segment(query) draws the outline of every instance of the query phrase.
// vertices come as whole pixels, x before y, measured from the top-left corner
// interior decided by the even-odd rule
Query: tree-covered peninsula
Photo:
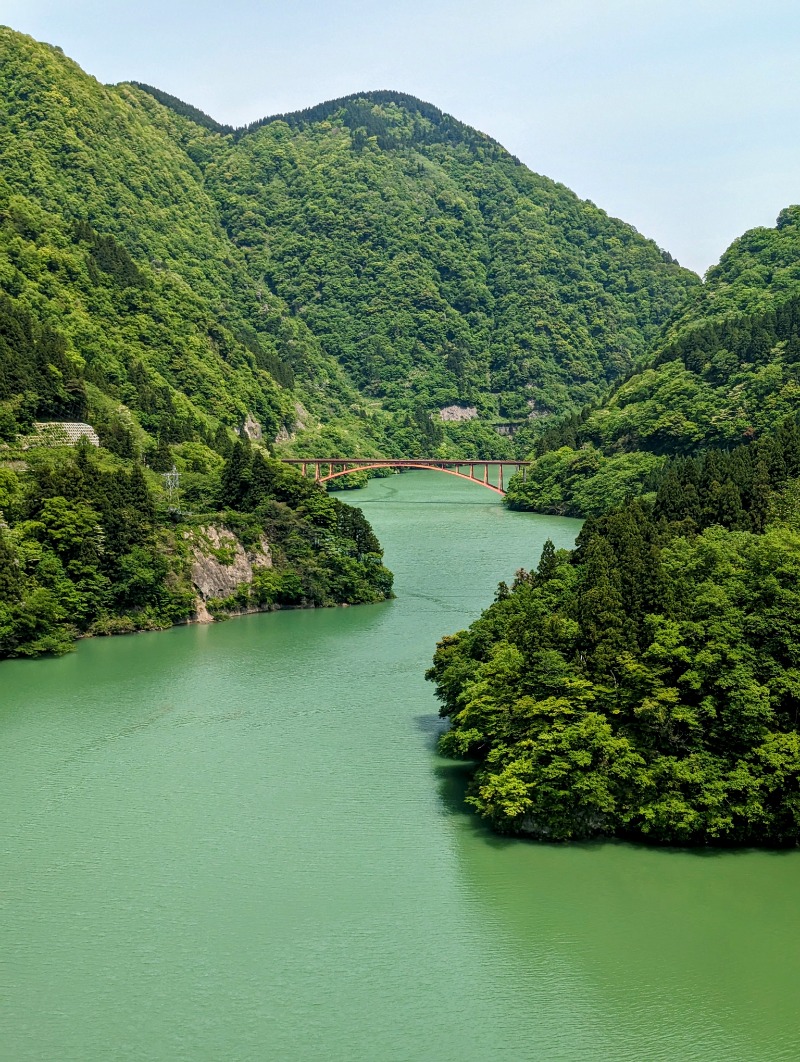
[[[585,523],[574,551],[544,550],[536,572],[519,571],[511,588],[501,583],[495,601],[469,629],[440,642],[430,672],[451,727],[440,740],[443,754],[478,761],[468,800],[497,830],[551,841],[609,835],[673,844],[798,844],[800,835],[800,432],[793,417],[775,434],[726,454],[672,461],[653,502],[637,500]]]
[[[749,232],[732,246],[685,310],[677,316],[642,367],[597,404],[553,424],[536,439],[533,468],[513,481],[508,500],[512,507],[588,516],[573,552],[545,549],[536,572],[519,571],[512,587],[501,584],[495,601],[469,629],[440,642],[430,674],[451,725],[440,741],[443,753],[478,761],[468,800],[499,831],[552,840],[611,835],[671,844],[799,844],[800,837],[800,434],[797,400],[800,381],[800,244],[797,207],[781,213],[776,229]]]
[[[360,510],[345,505],[246,437],[180,416],[167,387],[154,388],[141,371],[141,394],[129,406],[121,408],[69,358],[66,337],[38,323],[19,303],[0,296],[0,438],[7,440],[0,454],[0,657],[64,653],[77,636],[162,628],[191,619],[265,609],[379,601],[391,595],[391,574],[382,566],[382,549]],[[160,430],[156,441],[147,434],[151,414]],[[99,435],[80,420],[87,416],[98,426]],[[77,440],[68,436],[67,426],[80,433]]]

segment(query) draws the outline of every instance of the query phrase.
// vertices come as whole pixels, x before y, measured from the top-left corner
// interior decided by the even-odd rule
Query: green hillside
[[[169,112],[129,90],[104,88],[53,49],[3,29],[0,42],[0,287],[44,325],[56,325],[68,341],[68,354],[103,395],[142,414],[147,432],[177,436],[222,423],[235,427],[250,411],[272,435],[296,415],[287,387],[293,378],[283,356],[290,341],[314,343],[300,323],[295,323],[280,302],[257,292],[220,224],[215,206],[203,189],[201,176],[162,120]]]
[[[606,835],[666,844],[800,845],[800,426],[792,416],[777,430],[726,452],[708,449],[702,459],[671,459],[652,500],[635,500],[585,522],[575,550],[556,553],[549,542],[535,572],[518,572],[512,588],[501,583],[494,601],[468,629],[440,641],[430,673],[450,726],[439,743],[442,754],[477,762],[467,801],[499,831],[553,841]]]
[[[497,830],[551,840],[610,835],[669,844],[800,844],[800,599],[800,403],[800,209],[782,211],[776,228],[751,231],[732,245],[641,367],[601,402],[549,426],[536,441],[536,460],[524,483],[517,476],[507,498],[512,507],[587,515],[576,550],[557,554],[546,548],[536,573],[520,572],[511,588],[501,584],[495,601],[469,629],[441,641],[430,672],[451,727],[440,743],[444,754],[478,761],[468,800]]]
[[[343,504],[245,438],[235,441],[221,426],[211,438],[202,423],[170,403],[171,391],[156,392],[142,371],[140,395],[152,395],[153,416],[163,432],[155,448],[147,445],[142,423],[149,420],[114,405],[69,357],[65,336],[39,323],[19,302],[0,296],[0,658],[65,652],[77,636],[163,628],[179,622],[253,610],[380,601],[391,595],[392,576],[381,564],[382,549],[360,511]],[[100,447],[85,424],[77,426],[83,437],[73,446],[62,424],[88,415],[100,426]]]
[[[674,320],[642,367],[614,389],[604,401],[549,427],[536,442],[537,463],[525,484],[513,483],[508,500],[515,507],[576,514],[594,513],[656,486],[667,457],[698,454],[709,448],[724,449],[773,432],[797,410],[800,399],[800,207],[783,210],[774,229],[755,229],[736,240]]]
[[[397,93],[381,92],[345,97],[299,113],[267,119],[225,143],[208,131],[186,148],[204,167],[207,188],[219,205],[226,230],[244,254],[252,277],[282,298],[345,369],[358,390],[393,410],[415,401],[429,411],[454,403],[475,404],[483,415],[525,419],[530,413],[569,409],[596,395],[630,366],[697,279],[633,230],[553,181],[530,172],[496,142],[417,99]]]

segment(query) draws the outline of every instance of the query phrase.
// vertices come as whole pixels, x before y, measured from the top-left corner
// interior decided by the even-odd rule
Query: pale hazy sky
[[[201,108],[220,121],[236,125],[364,89],[391,88],[417,95],[496,138],[531,168],[560,181],[651,237],[685,264],[703,272],[741,231],[757,225],[772,225],[781,207],[800,201],[800,8],[798,0],[459,0],[334,0],[328,3],[185,0],[0,0],[0,22],[59,46],[100,81],[137,80],[153,84]]]

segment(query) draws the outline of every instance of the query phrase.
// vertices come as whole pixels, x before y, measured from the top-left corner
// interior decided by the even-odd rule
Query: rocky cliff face
[[[212,622],[213,618],[206,607],[206,602],[213,598],[222,599],[230,597],[243,585],[251,585],[255,569],[273,567],[269,542],[263,536],[257,549],[247,552],[232,531],[212,525],[206,525],[187,532],[192,558],[191,572],[192,582],[197,592],[196,617],[197,622]]]
[[[471,420],[478,417],[478,412],[476,406],[470,406],[450,405],[439,410],[439,416],[442,421],[449,421],[458,422]]]

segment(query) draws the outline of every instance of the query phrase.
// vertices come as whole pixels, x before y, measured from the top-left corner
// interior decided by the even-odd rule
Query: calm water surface
[[[439,636],[462,627],[489,601],[498,580],[535,563],[545,538],[571,545],[577,522],[504,512],[491,492],[432,472],[376,481],[354,498],[373,522],[396,576],[397,600],[380,606],[254,616],[220,625],[84,643],[67,659],[0,665],[2,847],[0,857],[0,1059],[57,1062],[274,1060],[278,1062],[525,1062],[529,1060],[795,1060],[800,1058],[800,854],[694,854],[607,844],[555,847],[497,840],[462,811],[463,771],[435,757],[436,703],[422,675]]]

